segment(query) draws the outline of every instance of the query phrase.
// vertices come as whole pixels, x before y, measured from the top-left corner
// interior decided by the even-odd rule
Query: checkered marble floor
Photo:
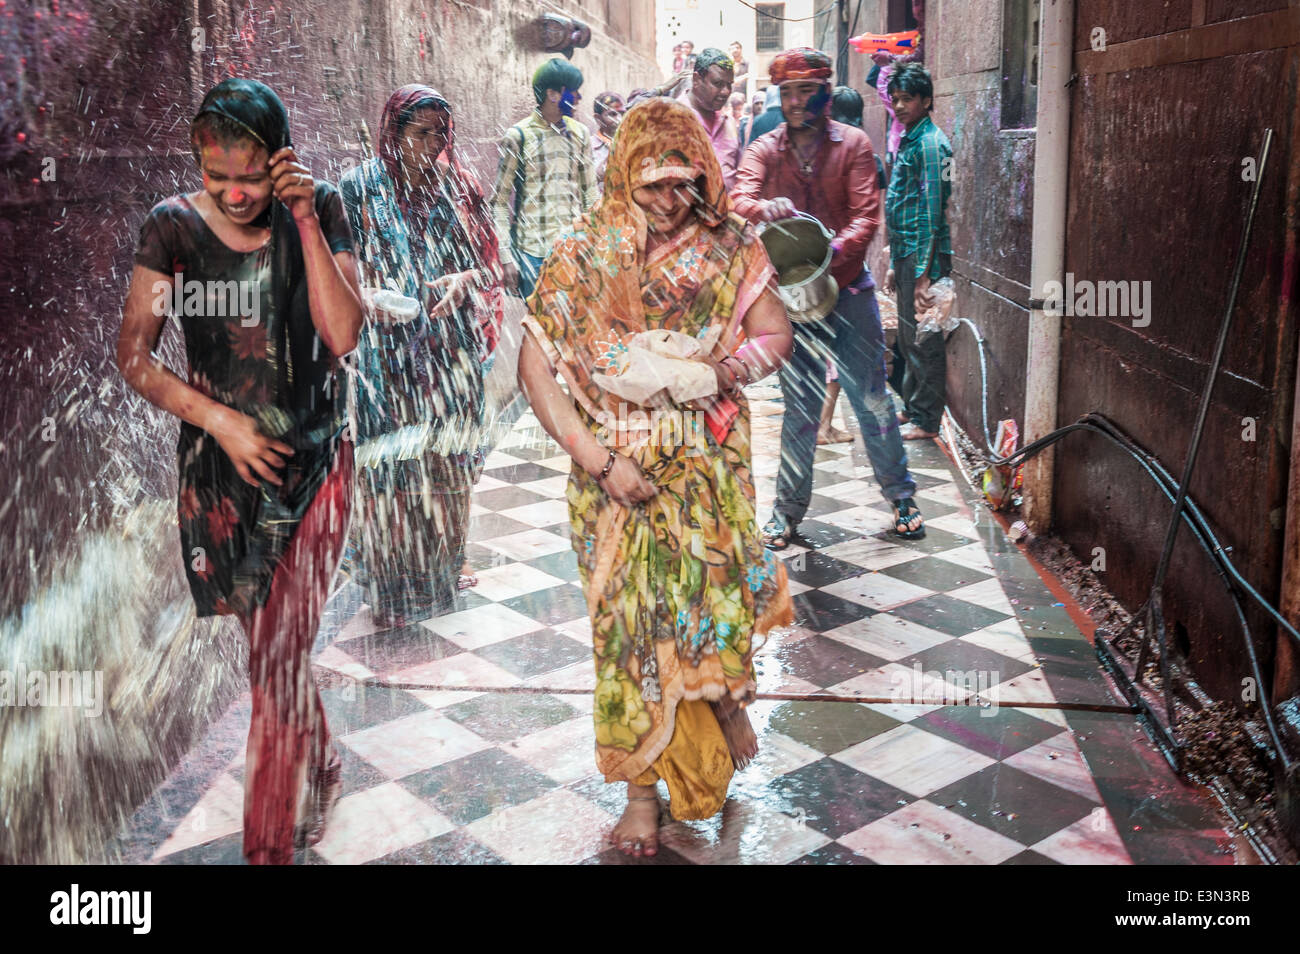
[[[410,626],[378,631],[357,587],[346,584],[330,603],[315,657],[329,723],[344,760],[344,791],[323,843],[299,856],[303,863],[659,863],[880,864],[1230,863],[1229,840],[1204,798],[1173,775],[1129,714],[1053,709],[1055,701],[1115,705],[1087,642],[932,442],[908,446],[929,533],[923,541],[902,541],[886,535],[890,510],[878,493],[860,441],[817,450],[815,494],[798,542],[784,553],[797,608],[797,626],[771,639],[757,660],[762,699],[751,708],[762,753],[735,781],[723,813],[707,822],[665,822],[658,857],[632,862],[604,843],[622,808],[622,786],[606,785],[593,769],[590,632],[569,539],[564,491],[569,463],[526,412],[487,464],[474,496],[468,557],[480,579],[455,612]],[[242,769],[250,702],[245,694],[139,810],[105,855],[112,860],[142,863],[239,863]],[[751,387],[760,520],[770,512],[779,457],[780,393],[768,380]]]

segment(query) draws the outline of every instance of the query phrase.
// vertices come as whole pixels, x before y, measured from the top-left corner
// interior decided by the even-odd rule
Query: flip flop
[[[342,791],[342,762],[337,750],[331,746],[331,756],[326,767],[309,770],[310,777],[307,816],[295,828],[294,837],[295,849],[300,850],[319,844],[323,839],[329,819]]]
[[[796,524],[791,523],[784,515],[776,512],[762,529],[764,547],[777,551],[787,549],[794,535]]]
[[[894,523],[893,532],[902,539],[922,539],[926,536],[923,518],[920,526],[910,530],[906,527],[912,517],[921,517],[921,512],[915,505],[913,498],[903,498],[892,502],[894,510]]]

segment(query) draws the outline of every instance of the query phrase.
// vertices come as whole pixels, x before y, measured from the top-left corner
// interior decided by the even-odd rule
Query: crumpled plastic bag
[[[994,510],[1005,510],[1018,503],[1023,488],[1023,462],[1014,467],[1004,464],[988,466],[982,474],[982,492]],[[1019,441],[1018,426],[1014,420],[1008,419],[998,422],[995,446],[998,458],[1004,459],[1016,452]]]
[[[951,314],[955,298],[955,287],[951,277],[946,277],[932,283],[930,289],[936,303],[917,317],[916,341],[920,343],[928,334],[939,333],[949,333],[958,327],[960,320]]]
[[[635,334],[626,340],[611,342],[597,358],[592,378],[601,388],[626,401],[646,407],[652,407],[668,402],[681,405],[717,394],[717,377],[712,367],[700,359],[710,353],[715,334],[699,339],[680,332],[659,329]]]

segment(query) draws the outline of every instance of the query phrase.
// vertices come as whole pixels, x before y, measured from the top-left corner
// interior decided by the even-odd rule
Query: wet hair
[[[227,148],[245,142],[257,147],[264,147],[242,124],[220,113],[202,113],[193,120],[191,127],[191,149],[196,161],[201,161],[201,150],[200,143],[207,139],[214,141],[217,145]]]
[[[414,117],[415,113],[423,109],[437,109],[450,113],[450,106],[448,102],[439,96],[428,95],[405,107],[398,113],[396,127],[399,136],[406,125],[410,123]]]
[[[191,125],[191,145],[196,161],[200,159],[199,141],[209,135],[224,147],[245,141],[263,147],[269,156],[290,143],[287,112],[282,102],[271,88],[257,81],[239,78],[229,78],[219,83],[207,92]]]
[[[919,63],[904,63],[890,78],[887,87],[887,93],[891,93],[896,89],[922,99],[931,98],[931,104],[929,110],[933,111],[933,84],[929,72]]]
[[[836,86],[832,92],[831,97],[831,118],[835,121],[858,127],[862,126],[864,105],[862,96],[853,88],[846,86]]]
[[[557,57],[548,61],[538,68],[532,78],[532,86],[537,105],[544,103],[548,90],[577,90],[583,83],[583,74],[576,66],[564,59]]]
[[[710,67],[717,66],[734,72],[735,65],[730,55],[719,49],[710,47],[703,50],[695,57],[694,72],[701,74],[706,73]]]

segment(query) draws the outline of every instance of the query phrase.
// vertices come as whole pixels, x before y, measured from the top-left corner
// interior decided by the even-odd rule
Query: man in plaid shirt
[[[900,435],[906,440],[935,438],[946,403],[946,355],[944,335],[932,334],[918,344],[916,340],[917,315],[934,305],[930,284],[950,273],[951,249],[945,208],[951,191],[950,170],[952,151],[948,138],[931,120],[933,85],[928,72],[918,63],[906,63],[889,79],[888,88],[896,117],[907,128],[899,146],[886,197],[885,218],[889,234],[892,267],[884,282],[887,293],[896,284],[898,297],[898,353],[904,364],[891,378],[902,399],[905,410],[899,414],[899,423],[908,423]]]
[[[493,218],[500,246],[504,286],[526,298],[531,294],[542,264],[557,238],[596,201],[597,192],[590,135],[586,127],[572,117],[583,80],[581,70],[557,56],[540,67],[533,76],[533,92],[538,105],[532,114],[507,130],[501,144],[500,166],[492,201]]]

